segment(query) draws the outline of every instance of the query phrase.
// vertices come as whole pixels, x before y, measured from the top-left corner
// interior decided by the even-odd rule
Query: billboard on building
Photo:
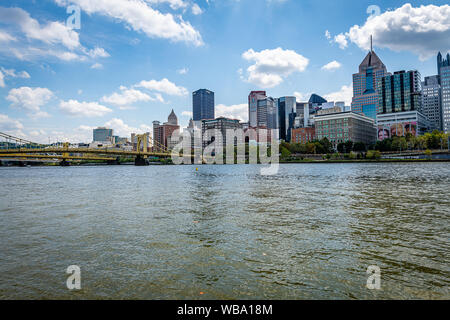
[[[413,136],[417,136],[417,122],[398,122],[400,123],[396,123],[388,125],[379,125],[378,128],[378,135],[377,137],[379,141],[397,136],[401,137],[405,136],[409,133],[413,135]]]

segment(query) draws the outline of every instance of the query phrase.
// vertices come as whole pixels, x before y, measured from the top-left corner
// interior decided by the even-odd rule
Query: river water
[[[161,166],[139,167],[131,166],[0,168],[0,299],[354,299],[449,299],[450,271],[450,165],[446,163],[383,164],[295,164],[281,165],[278,175],[262,177],[259,166],[200,166]],[[66,268],[75,264],[81,268],[81,291],[68,291]],[[381,290],[366,289],[368,266],[378,266],[381,270]]]

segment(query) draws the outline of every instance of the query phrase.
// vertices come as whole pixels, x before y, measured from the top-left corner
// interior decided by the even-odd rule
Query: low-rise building
[[[348,141],[365,143],[366,145],[375,144],[377,131],[375,124],[375,120],[359,113],[349,112],[338,112],[338,113],[315,115],[315,125],[316,139],[319,140],[326,138],[331,142],[335,149],[339,143],[344,143]]]
[[[401,112],[382,114],[377,114],[377,138],[379,141],[396,136],[404,136],[409,133],[410,133],[414,136],[422,135],[433,130],[433,124],[428,118],[418,111],[407,111],[405,112]]]
[[[202,126],[203,148],[205,148],[214,141],[220,145],[221,143],[225,149],[227,143],[226,136],[227,130],[231,130],[242,129],[242,125],[241,125],[239,120],[226,118],[224,117],[220,117],[212,120],[202,120]]]
[[[292,129],[292,132],[291,143],[299,143],[303,144],[314,141],[315,139],[315,127],[307,127],[303,128],[300,128]]]

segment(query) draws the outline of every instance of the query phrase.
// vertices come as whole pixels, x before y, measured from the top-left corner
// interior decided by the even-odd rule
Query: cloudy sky
[[[390,71],[417,69],[425,76],[436,74],[436,51],[450,52],[450,8],[445,1],[425,1],[305,0],[31,0],[1,0],[0,5],[0,131],[39,142],[57,141],[88,142],[92,139],[92,127],[107,125],[113,128],[119,136],[128,136],[132,132],[150,131],[152,120],[165,121],[173,107],[183,126],[187,124],[192,112],[192,91],[203,87],[216,92],[216,114],[247,120],[247,95],[252,90],[267,90],[272,97],[294,95],[304,101],[313,92],[332,100],[352,101],[352,77],[370,47],[369,37],[373,33],[375,49]]]

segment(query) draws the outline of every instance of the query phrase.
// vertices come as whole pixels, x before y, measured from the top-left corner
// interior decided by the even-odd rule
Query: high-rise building
[[[266,93],[265,91],[252,91],[249,95],[248,99],[249,113],[249,127],[257,128],[258,124],[258,101],[263,100],[267,98]]]
[[[445,133],[450,133],[450,54],[447,54],[447,57],[444,61],[442,58],[441,53],[439,53],[438,58],[438,72],[440,77],[441,91],[442,118],[442,126]]]
[[[257,109],[257,128],[278,129],[278,116],[277,107],[275,99],[271,98],[272,97],[268,97],[262,100],[258,100]]]
[[[443,59],[441,52],[439,52],[437,58],[437,64],[438,74],[440,77],[441,73],[441,68],[445,67],[449,67],[450,65],[450,53],[447,53],[446,59]]]
[[[193,121],[199,121],[209,119],[215,119],[215,103],[214,92],[206,89],[201,89],[193,92]]]
[[[378,90],[377,86],[382,78],[387,75],[387,71],[386,67],[374,51],[371,49],[359,67],[359,72],[353,75],[353,98],[351,108],[353,112],[362,114],[373,119],[376,119],[377,111],[379,107],[379,103]]]
[[[379,104],[380,108],[377,116],[378,134],[378,140],[382,140],[396,136],[404,136],[409,133],[415,136],[423,134],[432,130],[433,125],[423,113],[423,104],[421,74],[417,71],[400,71],[384,77],[380,81]]]
[[[422,89],[421,76],[418,71],[414,70],[415,71],[400,71],[396,72],[392,75],[388,75],[380,79],[378,86],[379,86],[379,108],[377,113],[381,114],[410,111],[422,111]]]
[[[438,130],[443,130],[442,121],[442,116],[441,93],[441,88],[439,74],[434,76],[426,77],[422,85],[422,110],[424,115],[431,121],[434,128]]]
[[[109,129],[104,127],[99,127],[95,129],[93,129],[93,141],[96,142],[102,142],[106,143],[107,142],[112,143],[113,135],[113,129]]]
[[[278,114],[278,119],[279,139],[290,143],[291,137],[291,131],[294,127],[295,120],[296,114],[296,97],[283,97],[276,99]]]
[[[174,132],[175,131],[180,129],[178,122],[177,116],[175,114],[173,109],[168,118],[167,122],[162,124],[158,121],[153,121],[153,139],[154,143],[153,145],[154,151],[164,151],[168,148],[170,150],[173,145],[171,142],[171,138]]]
[[[241,125],[239,120],[226,118],[224,117],[218,117],[220,118],[209,120],[202,120],[202,126],[203,148],[205,148],[213,142],[217,143],[218,145],[222,144],[222,145],[225,150],[227,143],[226,139],[227,135],[227,130],[231,130],[242,129],[242,125]],[[214,133],[218,133],[217,135]]]

